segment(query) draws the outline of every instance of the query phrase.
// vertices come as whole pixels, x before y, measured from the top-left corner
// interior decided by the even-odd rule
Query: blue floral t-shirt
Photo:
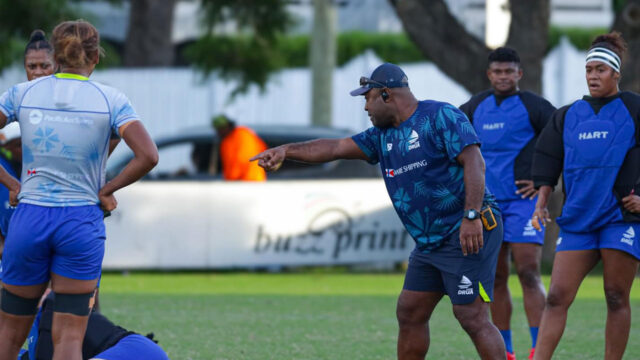
[[[421,101],[413,115],[397,127],[381,128],[373,127],[352,137],[355,142],[366,155],[371,163],[380,163],[385,183],[395,209],[407,230],[416,242],[417,249],[423,252],[429,252],[440,246],[444,240],[458,230],[462,219],[465,200],[463,168],[455,159],[466,146],[480,143],[472,125],[464,114],[450,104],[433,101]],[[485,188],[484,203],[496,206],[493,197]]]

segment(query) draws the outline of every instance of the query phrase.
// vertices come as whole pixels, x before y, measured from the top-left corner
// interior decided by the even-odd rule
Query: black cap
[[[372,88],[389,88],[408,87],[408,78],[402,69],[397,65],[389,63],[384,63],[376,68],[371,75],[370,78],[362,77],[360,79],[360,83],[361,87],[349,92],[353,96],[357,96],[365,94]]]

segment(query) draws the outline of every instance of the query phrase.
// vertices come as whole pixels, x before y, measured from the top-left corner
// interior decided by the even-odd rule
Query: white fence
[[[132,185],[118,193],[119,208],[106,222],[108,239],[104,267],[111,269],[136,268],[215,268],[324,264],[350,264],[362,262],[392,262],[405,260],[414,243],[408,237],[392,208],[381,179],[361,180],[270,182],[263,184],[235,184],[219,182],[188,183],[144,182]],[[95,72],[93,79],[117,87],[128,95],[149,130],[154,136],[170,134],[184,127],[207,124],[214,114],[225,112],[245,124],[310,124],[310,78],[308,69],[285,70],[273,76],[264,93],[255,88],[231,101],[229,95],[235,85],[213,77],[205,81],[191,69],[115,69]],[[370,73],[381,62],[373,54],[367,53],[336,70],[334,75],[333,112],[334,125],[358,131],[370,126],[362,97],[353,98],[347,93],[358,85],[359,77]],[[585,94],[587,90],[584,78],[584,55],[564,41],[544,61],[544,95],[555,105],[562,105]],[[458,106],[469,98],[468,92],[445,76],[431,63],[403,65],[417,98],[443,100]],[[0,79],[0,87],[5,89],[24,79],[23,70],[15,68],[5,72]]]
[[[253,86],[249,92],[230,100],[230,94],[236,84],[232,82],[226,82],[213,76],[206,80],[197,72],[188,68],[162,68],[158,69],[116,69],[96,71],[92,79],[118,88],[128,96],[150,132],[154,136],[170,134],[183,127],[207,124],[213,115],[223,112],[235,118],[242,124],[310,124],[311,98],[310,73],[308,69],[288,69],[273,75],[264,92]],[[371,125],[363,109],[364,101],[362,97],[352,98],[347,92],[357,87],[360,76],[369,74],[381,61],[372,53],[368,52],[335,70],[333,84],[333,126],[360,131]],[[585,94],[587,90],[584,78],[584,53],[573,48],[566,40],[553,50],[545,60],[543,80],[544,89],[543,95],[555,105],[562,105]],[[470,94],[461,86],[454,82],[441,72],[430,62],[401,65],[409,77],[411,88],[419,99],[431,99],[449,102],[458,106],[466,101]],[[6,89],[15,83],[26,80],[22,68],[14,68],[4,72],[0,78],[0,89]]]

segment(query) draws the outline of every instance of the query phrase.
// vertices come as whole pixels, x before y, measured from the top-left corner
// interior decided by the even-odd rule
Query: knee
[[[477,333],[485,326],[485,322],[488,322],[488,314],[480,309],[470,309],[472,308],[458,311],[454,311],[454,314],[461,326],[470,336],[472,336]]]
[[[568,308],[572,301],[572,300],[564,291],[555,289],[551,289],[548,294],[545,302],[546,308],[553,309],[557,309]]]
[[[399,298],[397,305],[396,311],[396,315],[398,323],[401,328],[410,326],[425,325],[428,319],[418,304],[412,303]]]
[[[518,276],[521,284],[523,288],[528,289],[534,289],[540,287],[540,281],[539,272],[536,266],[526,266],[528,267],[518,268]]]
[[[623,290],[616,288],[609,287],[605,287],[605,295],[607,306],[610,311],[618,311],[627,307],[629,302],[628,300],[628,296]]]

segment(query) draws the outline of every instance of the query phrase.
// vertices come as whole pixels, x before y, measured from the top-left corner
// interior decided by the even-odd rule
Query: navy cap
[[[360,78],[360,87],[350,92],[351,96],[358,96],[364,94],[373,88],[389,88],[408,87],[408,78],[402,69],[397,65],[389,63],[384,63],[376,68],[372,73],[370,78],[364,77]]]

